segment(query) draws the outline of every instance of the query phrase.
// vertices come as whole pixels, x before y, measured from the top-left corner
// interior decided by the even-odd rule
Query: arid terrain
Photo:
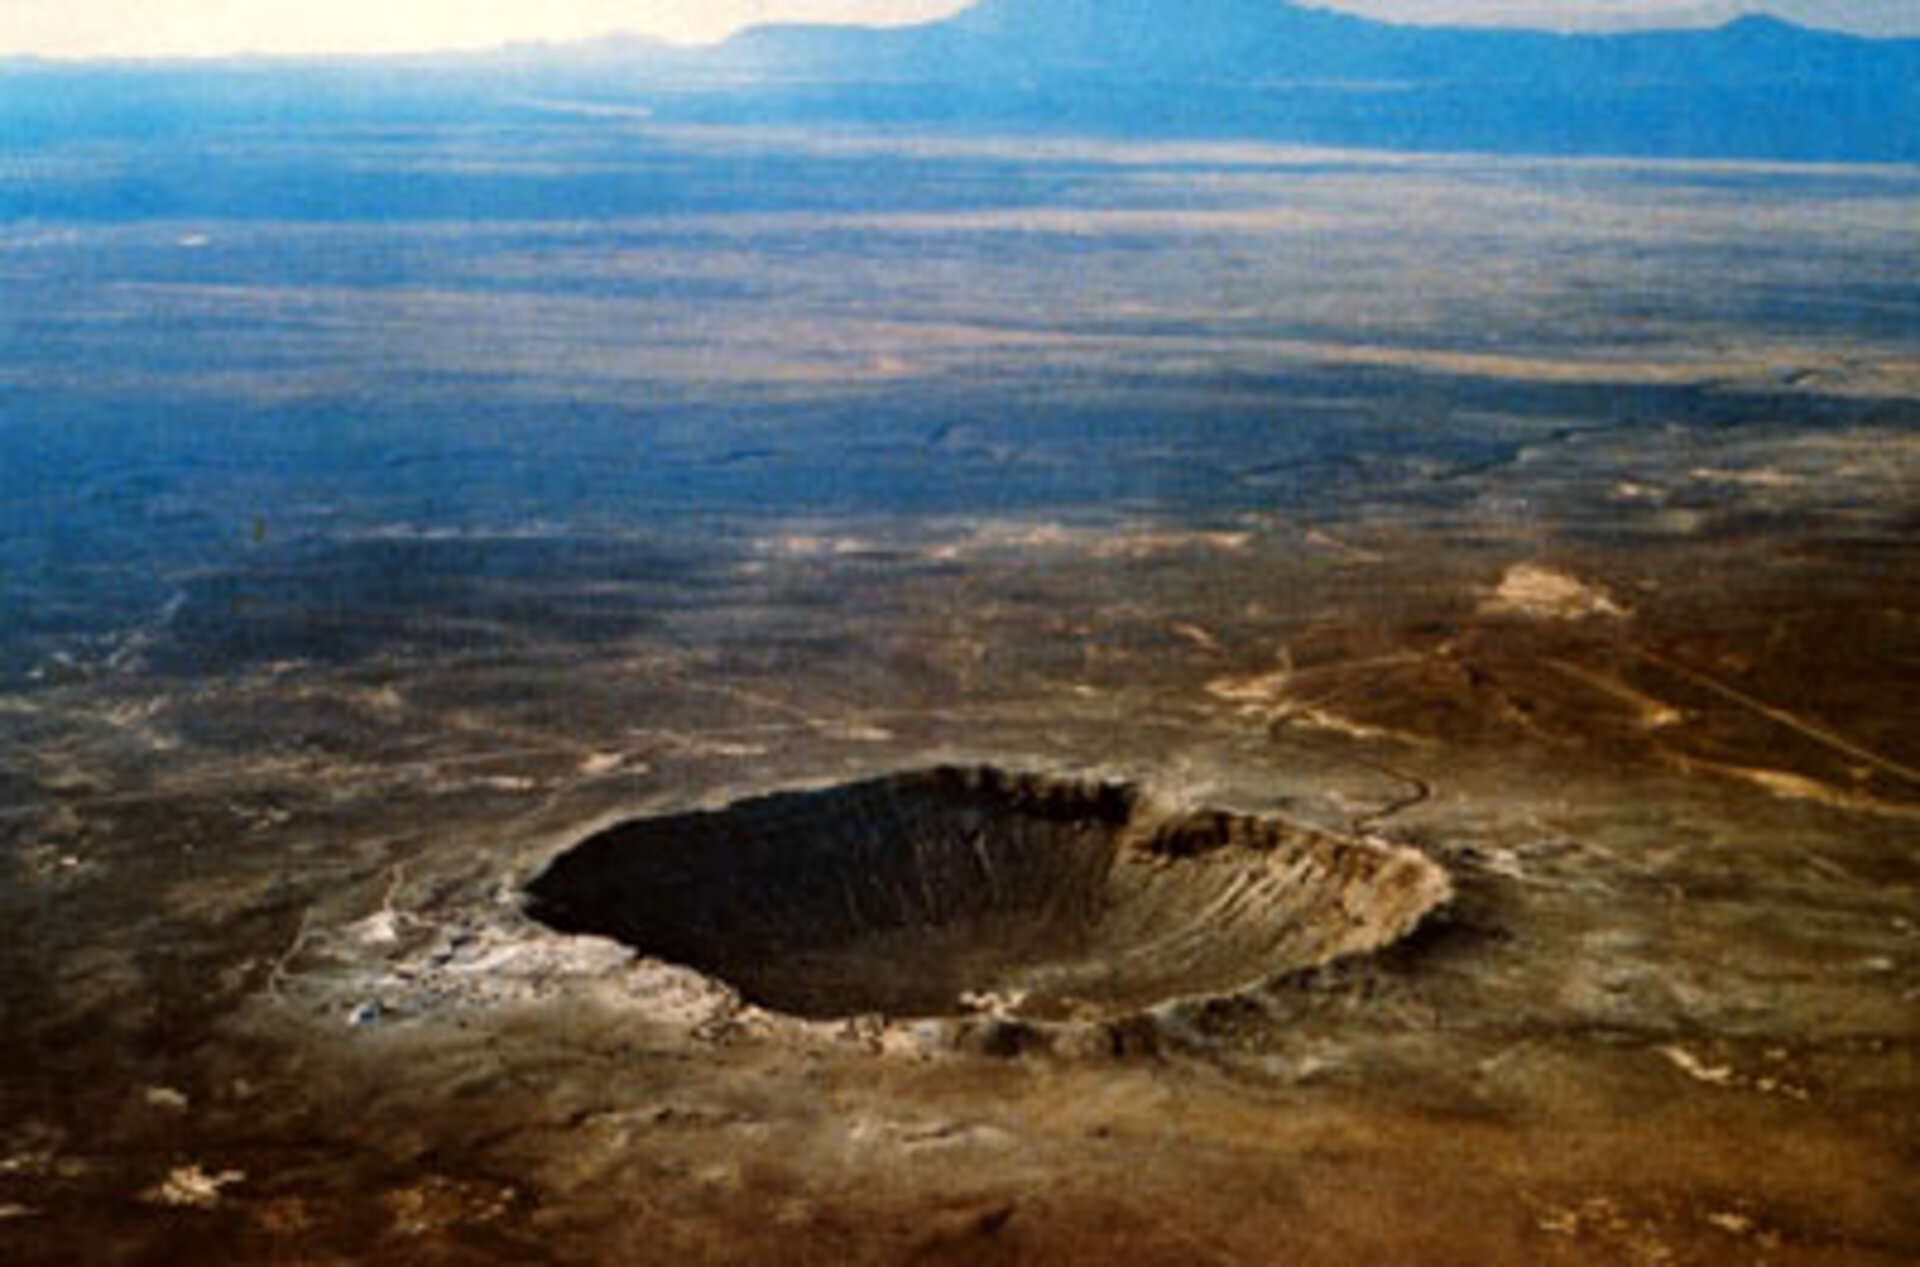
[[[0,225],[0,1260],[24,1263],[872,1262],[1898,1264],[1920,1257],[1920,185],[1913,170],[1379,156],[1263,147],[668,128],[557,113],[542,127],[234,134],[166,219],[142,215],[143,154],[79,140],[19,159],[93,211]],[[658,871],[618,859],[562,896],[638,939],[664,926],[709,973],[538,921],[528,887],[583,841],[629,839],[745,802],[712,836],[742,851],[742,886],[685,851]],[[314,201],[328,175],[442,199]],[[825,871],[754,843],[769,822],[790,849],[889,860]],[[277,164],[294,149],[322,175],[278,206]],[[1015,883],[1028,846],[1080,851]],[[869,781],[991,766],[968,784]]]

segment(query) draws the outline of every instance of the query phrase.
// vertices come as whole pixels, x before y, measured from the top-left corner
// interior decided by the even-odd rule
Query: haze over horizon
[[[216,56],[240,54],[365,54],[475,50],[528,41],[564,42],[625,33],[693,44],[718,41],[748,26],[778,22],[896,25],[937,20],[969,8],[968,0],[725,0],[721,3],[643,3],[638,0],[501,0],[480,10],[459,0],[420,0],[400,11],[377,0],[263,0],[243,7],[226,0],[168,0],[130,13],[126,0],[11,0],[0,20],[0,56],[29,55],[71,59]],[[1570,31],[1603,31],[1716,25],[1746,14],[1765,13],[1812,26],[1872,36],[1920,36],[1920,0],[1527,0],[1320,0],[1319,6],[1384,21],[1438,25],[1511,26]]]

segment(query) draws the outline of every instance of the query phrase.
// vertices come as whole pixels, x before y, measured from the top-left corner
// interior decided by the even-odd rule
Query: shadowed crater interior
[[[722,978],[753,1004],[806,1018],[951,1016],[988,1008],[1035,1020],[1100,1019],[1132,1014],[1174,998],[1228,994],[1337,956],[1373,950],[1406,934],[1451,892],[1445,873],[1417,853],[1252,816],[1164,809],[1132,786],[942,767],[823,789],[747,799],[724,809],[637,819],[595,835],[559,858],[530,885],[530,914],[558,931],[615,937],[644,954]]]

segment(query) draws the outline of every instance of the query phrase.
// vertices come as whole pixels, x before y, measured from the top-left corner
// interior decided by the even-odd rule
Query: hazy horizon
[[[0,55],[74,61],[248,56],[351,56],[484,51],[524,43],[570,43],[626,34],[694,46],[715,43],[751,26],[790,22],[893,26],[940,20],[971,7],[966,0],[731,0],[727,3],[637,5],[628,0],[506,0],[479,10],[452,0],[424,0],[400,13],[373,0],[345,0],[321,7],[304,0],[271,0],[241,9],[219,0],[172,0],[163,11],[149,7],[131,21],[125,0],[16,0],[0,27]],[[1744,15],[1767,14],[1816,28],[1876,37],[1920,37],[1920,5],[1906,0],[1771,0],[1763,5],[1733,0],[1403,0],[1324,0],[1311,6],[1394,23],[1602,32],[1715,26]]]

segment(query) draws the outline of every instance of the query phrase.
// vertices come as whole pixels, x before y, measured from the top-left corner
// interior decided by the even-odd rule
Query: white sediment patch
[[[1208,682],[1206,690],[1217,699],[1245,707],[1272,708],[1284,702],[1295,672],[1289,663],[1265,674],[1222,677]]]
[[[523,923],[506,909],[449,920],[396,910],[390,905],[370,917],[342,926],[305,932],[288,953],[269,994],[280,1004],[296,1007],[328,1025],[367,1030],[446,1019],[463,1012],[493,1010],[552,999],[563,993],[613,1002],[639,1019],[690,1031],[740,1013],[739,999],[726,987],[688,969],[635,957],[629,948],[603,937],[566,937]]]
[[[225,1188],[244,1181],[244,1171],[232,1170],[209,1173],[197,1164],[174,1168],[162,1182],[141,1194],[141,1199],[148,1204],[177,1208],[212,1209],[218,1206]]]
[[[1283,712],[1278,719],[1294,726],[1340,735],[1363,742],[1389,741],[1415,746],[1431,746],[1433,741],[1407,732],[1371,725],[1351,719],[1329,710],[1317,707],[1307,707],[1296,710]]]
[[[895,738],[893,732],[877,724],[850,719],[830,719],[813,722],[815,733],[825,738],[850,743],[888,743]]]
[[[1805,483],[1802,477],[1784,472],[1762,468],[1748,469],[1696,468],[1689,472],[1690,478],[1696,482],[1752,489],[1781,489]]]
[[[603,776],[620,770],[626,765],[626,759],[622,754],[615,752],[593,752],[582,758],[579,768],[581,774],[591,777]]]
[[[927,558],[946,563],[983,554],[1052,550],[1080,553],[1100,560],[1142,560],[1191,551],[1239,553],[1248,549],[1257,539],[1252,531],[1171,528],[1145,523],[1129,525],[1075,525],[1049,521],[988,521],[975,524],[960,538],[938,543],[926,549]]]
[[[143,1097],[145,1104],[149,1107],[172,1113],[186,1113],[190,1107],[190,1098],[176,1089],[162,1086],[150,1086],[145,1091]]]
[[[807,534],[791,534],[760,542],[759,547],[763,553],[786,557],[807,558],[846,556],[871,552],[879,548],[875,542],[864,538],[848,536],[826,536]]]
[[[1777,1077],[1745,1075],[1731,1066],[1710,1064],[1685,1048],[1675,1045],[1659,1047],[1659,1053],[1675,1068],[1693,1080],[1711,1086],[1734,1090],[1750,1091],[1805,1102],[1811,1100],[1811,1093],[1804,1087]]]
[[[1686,1049],[1676,1046],[1668,1046],[1660,1048],[1660,1053],[1669,1063],[1694,1080],[1717,1086],[1732,1086],[1735,1080],[1733,1070],[1729,1067],[1708,1064]]]
[[[1190,623],[1177,623],[1171,627],[1171,632],[1187,640],[1202,650],[1213,653],[1220,653],[1224,650],[1219,641],[1206,629],[1198,625]]]
[[[401,940],[401,916],[389,907],[349,926],[345,931],[350,940],[356,944],[369,947],[395,945]]]
[[[1204,549],[1225,552],[1242,552],[1252,543],[1252,534],[1245,532],[1152,532],[1124,533],[1096,543],[1091,550],[1095,557],[1135,559],[1188,550]]]
[[[1507,569],[1498,586],[1483,598],[1480,608],[1483,614],[1518,617],[1544,621],[1569,621],[1600,617],[1620,618],[1631,614],[1605,591],[1566,574],[1532,564],[1518,564]]]

